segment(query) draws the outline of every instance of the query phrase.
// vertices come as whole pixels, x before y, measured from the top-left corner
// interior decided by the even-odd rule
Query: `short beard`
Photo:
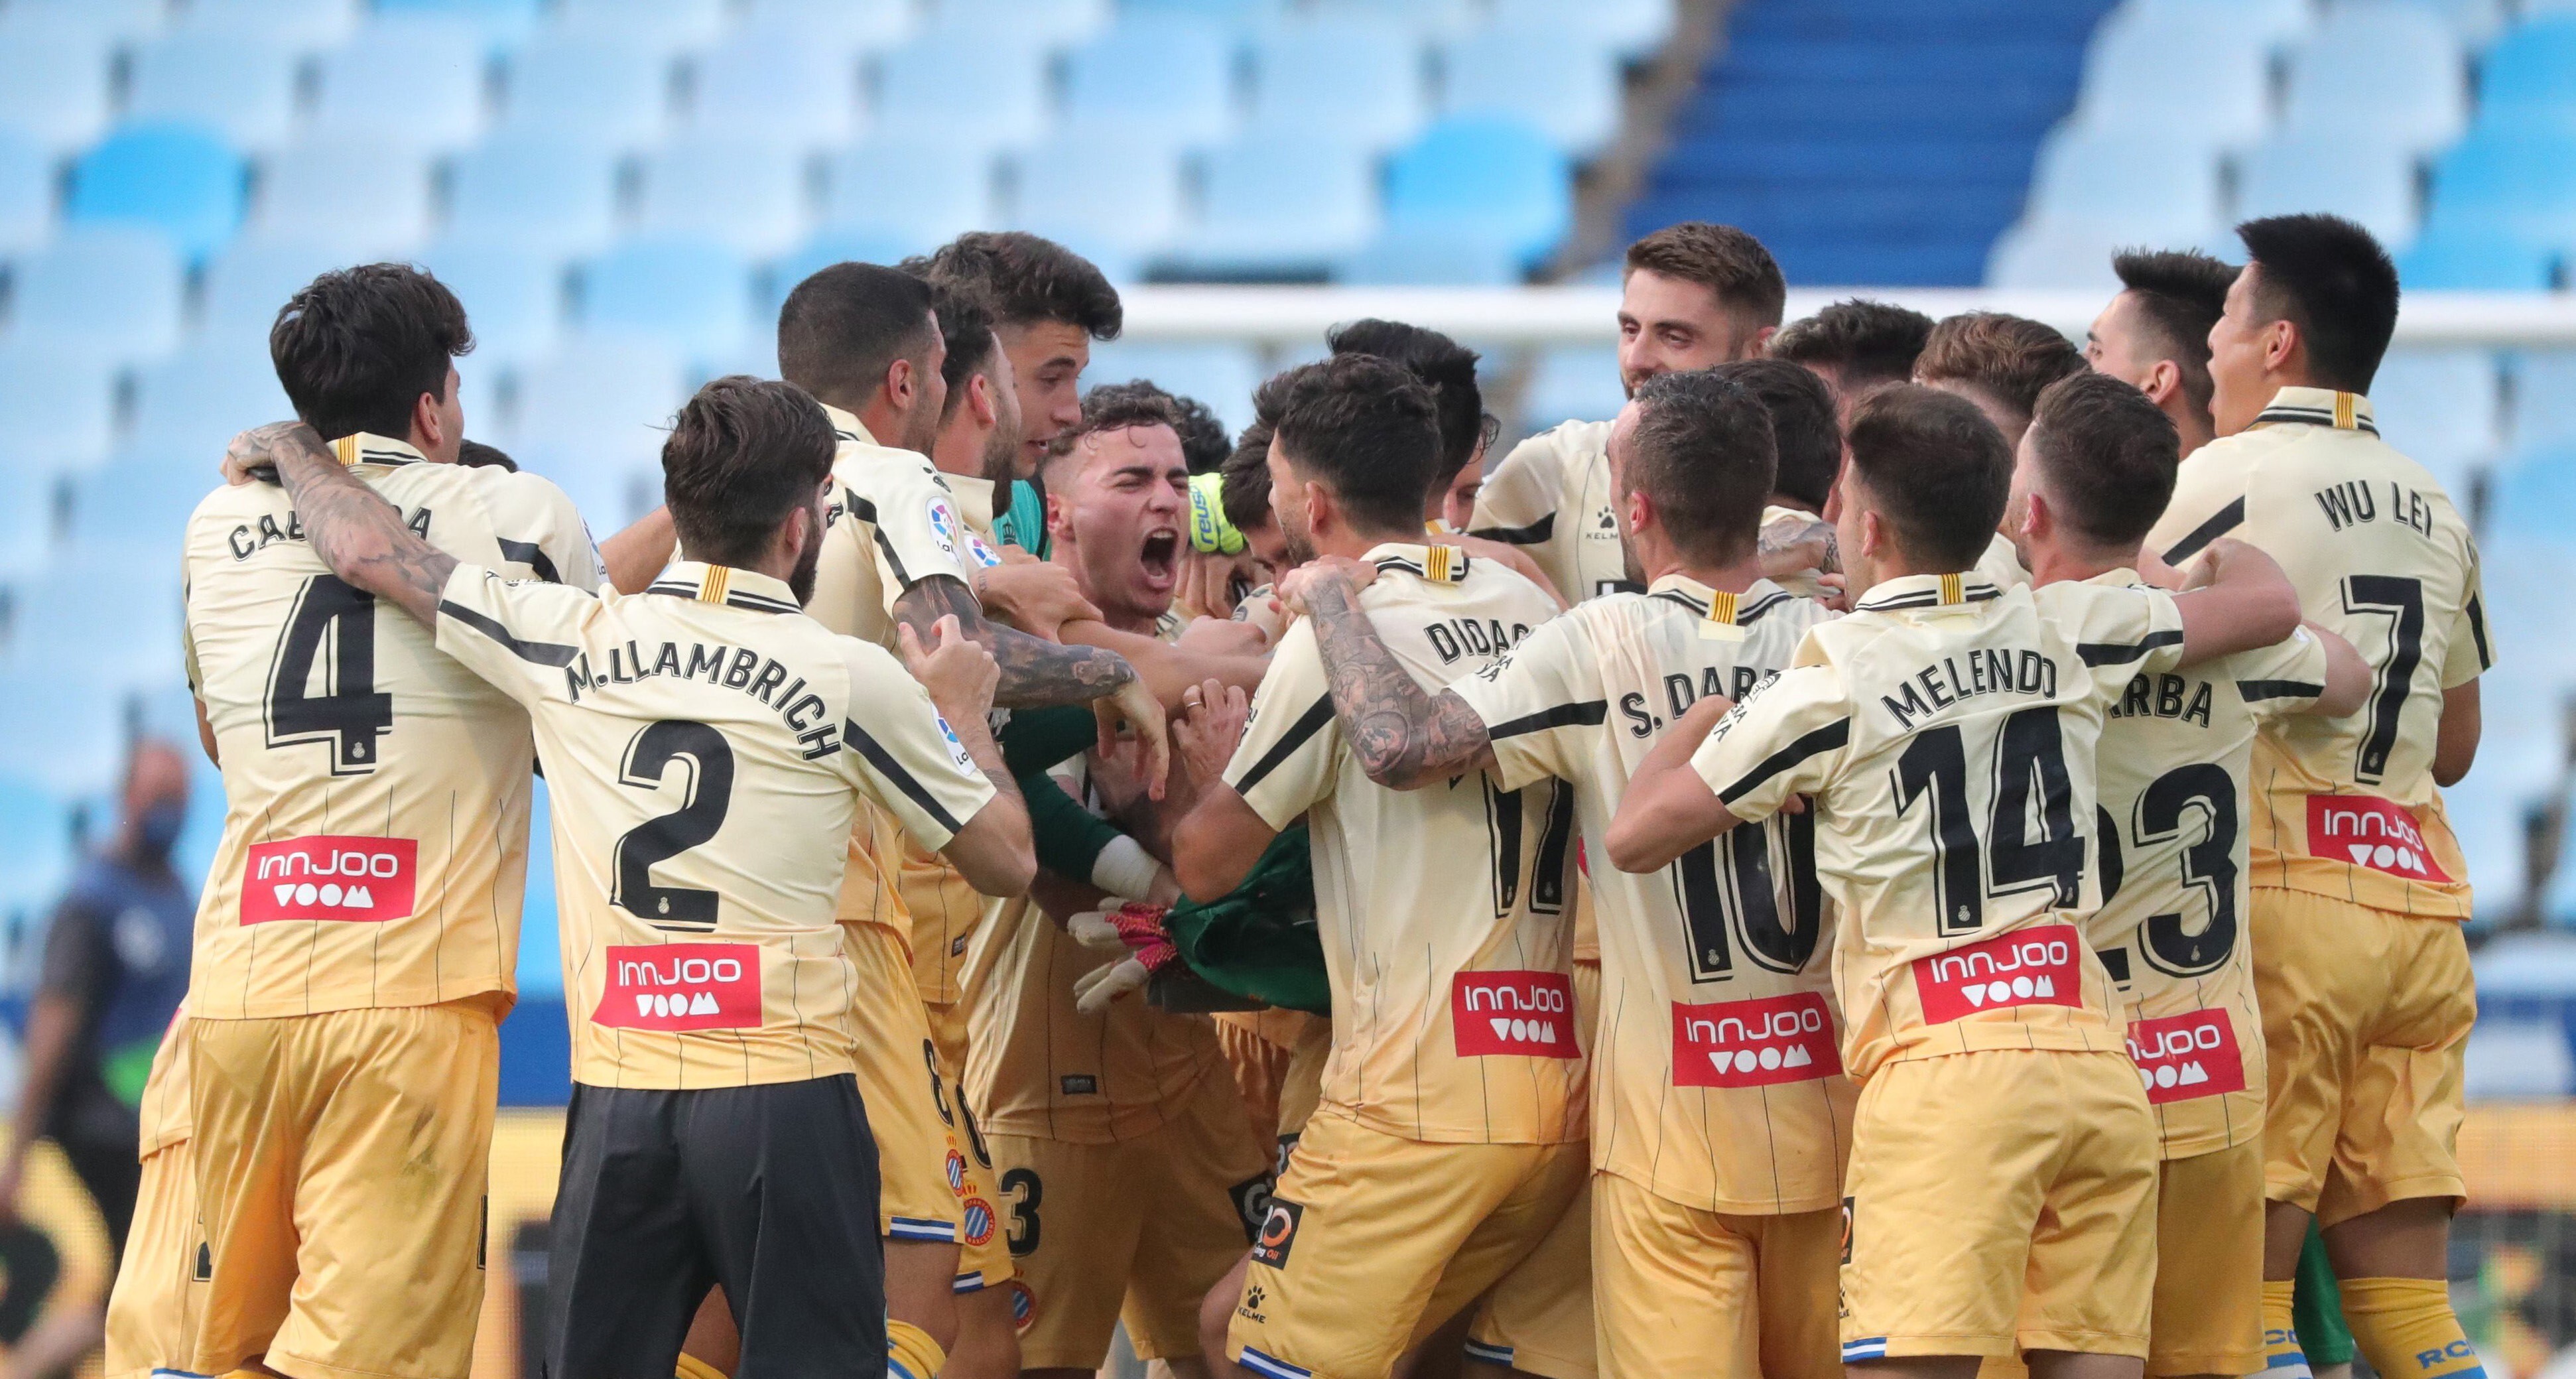
[[[793,597],[800,606],[809,603],[817,583],[821,540],[819,528],[816,539],[808,543],[788,581]]]
[[[1283,543],[1290,568],[1294,568],[1314,561],[1318,555],[1308,536],[1297,531],[1283,519],[1279,524]]]
[[[997,427],[988,439],[982,458],[982,476],[997,485],[1006,485],[1020,477],[1018,471],[1024,441],[1016,428]]]

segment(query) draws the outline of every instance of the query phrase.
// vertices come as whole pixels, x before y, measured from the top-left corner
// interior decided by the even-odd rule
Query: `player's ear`
[[[2181,384],[2179,365],[2173,360],[2160,360],[2150,366],[2141,384],[2141,390],[2152,401],[2161,406],[2179,391]]]
[[[906,358],[898,357],[887,365],[884,385],[888,398],[900,409],[909,409],[918,390],[918,381],[915,376],[912,361]]]
[[[1624,514],[1628,535],[1632,537],[1648,528],[1654,517],[1651,499],[1641,490],[1633,489],[1624,495]]]
[[[2264,328],[2263,361],[2268,370],[2277,372],[2288,370],[2303,351],[2304,344],[2297,324],[2285,316],[2269,322]]]
[[[434,455],[442,448],[452,443],[455,438],[444,435],[443,401],[436,393],[424,392],[416,397],[410,420],[410,436],[403,438],[425,453]]]
[[[988,427],[998,424],[998,408],[995,397],[995,384],[989,374],[977,373],[968,380],[968,402],[978,425]],[[1053,520],[1053,505],[1050,499],[1050,521]]]
[[[1335,529],[1340,521],[1335,496],[1324,484],[1307,479],[1303,484],[1310,540],[1329,530]]]

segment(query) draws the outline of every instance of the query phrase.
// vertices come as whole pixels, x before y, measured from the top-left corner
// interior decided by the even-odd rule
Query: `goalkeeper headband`
[[[1226,517],[1221,498],[1222,476],[1216,472],[1191,476],[1189,483],[1191,513],[1189,528],[1191,546],[1202,553],[1230,555],[1239,554],[1247,548],[1246,538]]]

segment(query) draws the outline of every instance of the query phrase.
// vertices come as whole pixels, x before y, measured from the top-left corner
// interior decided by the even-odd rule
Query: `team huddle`
[[[1826,1374],[2306,1377],[2292,1283],[2318,1226],[2353,1340],[2388,1379],[2480,1375],[2443,1283],[2471,994],[2468,876],[2437,791],[2469,770],[2490,643],[2468,525],[2431,475],[2380,440],[2366,394],[2397,320],[2396,272],[2358,226],[2297,215],[2240,226],[2248,262],[2137,252],[2081,349],[2037,321],[1844,302],[1786,326],[1780,269],[1741,231],[1686,223],[1630,247],[1619,314],[1624,410],[1536,435],[1495,461],[1472,351],[1418,326],[1362,320],[1257,390],[1243,434],[1147,381],[1081,387],[1091,345],[1120,331],[1116,292],[1079,256],[1028,234],[968,234],[925,260],[824,268],[784,300],[775,380],[716,378],[681,408],[663,446],[664,506],[598,544],[562,489],[465,439],[455,360],[473,344],[463,304],[421,271],[381,264],[324,274],[279,311],[270,349],[297,418],[244,433],[186,531],[186,662],[229,809],[197,919],[192,985],[144,1091],[141,1198],[109,1310],[108,1374],[462,1379],[486,1285],[484,1188],[538,779],[550,802],[572,1083],[535,1345],[555,1379],[1080,1374],[1103,1366],[1120,1323],[1138,1355],[1183,1376]]]

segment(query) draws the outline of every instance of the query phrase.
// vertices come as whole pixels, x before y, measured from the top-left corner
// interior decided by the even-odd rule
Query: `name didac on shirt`
[[[1596,865],[1588,876],[1602,967],[1600,1027],[1593,1039],[1591,1149],[1594,1165],[1698,1210],[1752,1215],[1823,1210],[1839,1201],[1855,1092],[1843,1073],[1826,935],[1834,920],[1816,879],[1813,818],[1784,814],[1695,848],[1665,870],[1640,876]],[[1832,616],[1825,606],[1762,580],[1734,595],[1670,575],[1643,595],[1618,594],[1581,603],[1538,628],[1503,659],[1449,686],[1485,721],[1502,786],[1542,797],[1572,793],[1584,837],[1602,838],[1637,767],[1668,726],[1709,695],[1738,701],[1789,666],[1808,629]]]
[[[2087,865],[2098,808],[2094,757],[2106,714],[2134,675],[2171,670],[2183,642],[2178,609],[2164,591],[2071,584],[2004,591],[1981,579],[1953,574],[1892,579],[1868,590],[1848,616],[1812,629],[1789,670],[1758,688],[1725,717],[1693,756],[1692,767],[1738,818],[1767,819],[1793,794],[1812,798],[1818,879],[1841,913],[1834,951],[1835,984],[1845,1016],[1844,1063],[1857,1080],[1890,1061],[1980,1049],[2124,1050],[2120,1012],[2106,969],[2077,926],[2099,902],[2098,874]]]
[[[214,734],[227,802],[224,830],[199,903],[189,1005],[201,1019],[268,1018],[356,1008],[421,1005],[514,991],[534,755],[527,715],[506,696],[434,648],[430,633],[402,612],[337,579],[314,553],[286,490],[272,482],[219,487],[191,515],[184,539],[186,664]],[[431,462],[404,442],[363,432],[331,442],[334,455],[399,513],[411,532],[458,560],[583,592],[600,583],[599,563],[580,518],[564,492],[537,475]]]
[[[2472,912],[2470,877],[2430,771],[2445,695],[2491,668],[2496,654],[2484,613],[2479,557],[2466,521],[2429,471],[2380,440],[2368,401],[2357,394],[2284,387],[2248,430],[2211,442],[2182,461],[2173,499],[2146,543],[2174,565],[2187,563],[2221,535],[2241,538],[2277,560],[2297,588],[2304,616],[2350,641],[2374,673],[2365,709],[2342,717],[2307,715],[2282,719],[2257,738],[2251,785],[2256,798],[2251,843],[2254,885],[2299,890],[2413,916],[2465,920]]]
[[[682,561],[638,595],[592,597],[460,565],[442,594],[437,645],[527,707],[552,791],[559,915],[574,1079],[590,1086],[689,1089],[797,1081],[851,1072],[855,1052],[848,1012],[856,977],[835,918],[846,846],[860,800],[879,806],[932,846],[942,846],[994,793],[919,684],[882,648],[834,634],[801,613],[785,583],[750,571]]]
[[[2103,902],[2083,927],[2128,1005],[2128,1046],[2157,1116],[2164,1158],[2178,1158],[2216,1151],[2260,1137],[2266,1055],[2251,962],[2248,777],[2257,733],[2311,707],[2324,690],[2327,661],[2323,642],[2303,628],[2279,645],[2217,658],[2186,670],[2142,671],[2131,677],[2108,714],[2097,755],[2101,820],[2097,840]],[[2105,587],[2139,587],[2134,573],[2124,568],[2088,582]]]
[[[1273,829],[1309,818],[1318,924],[1332,995],[1332,1050],[1322,1076],[1321,1108],[1391,1135],[1423,1142],[1551,1144],[1583,1137],[1584,1062],[1577,1041],[1570,964],[1575,819],[1571,792],[1541,788],[1512,791],[1481,771],[1417,791],[1393,791],[1368,780],[1339,728],[1311,621],[1301,619],[1283,635],[1225,779]],[[1390,651],[1428,692],[1486,666],[1557,612],[1554,601],[1519,574],[1453,547],[1385,544],[1366,554],[1381,573],[1359,598]]]

